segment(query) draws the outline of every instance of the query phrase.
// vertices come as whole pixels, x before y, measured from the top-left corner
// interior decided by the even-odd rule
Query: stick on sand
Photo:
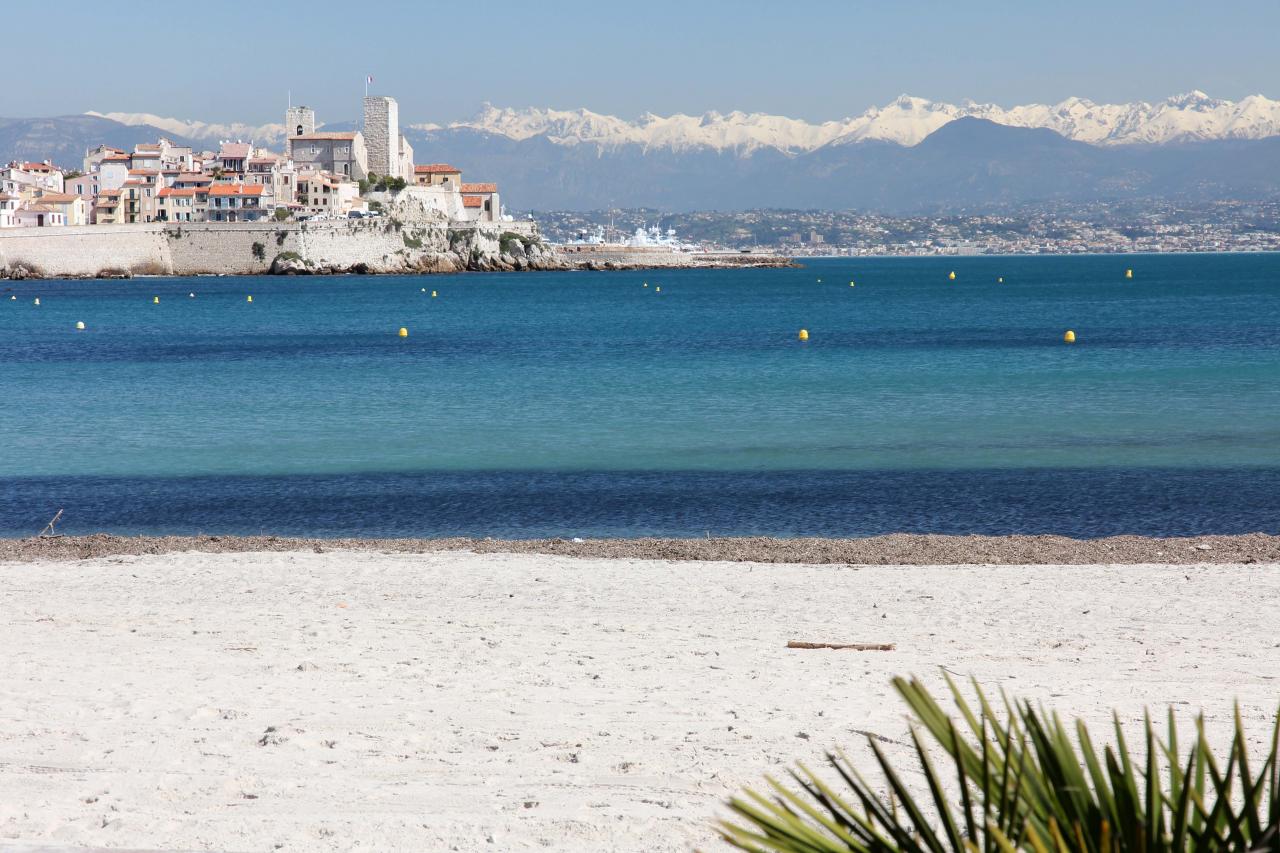
[[[41,533],[39,537],[52,537],[57,536],[54,527],[61,517],[64,509],[60,508],[53,518],[48,523]]]
[[[820,643],[792,640],[787,643],[786,648],[793,649],[823,649],[869,651],[895,651],[895,644],[889,643],[850,643],[846,644],[826,643]]]

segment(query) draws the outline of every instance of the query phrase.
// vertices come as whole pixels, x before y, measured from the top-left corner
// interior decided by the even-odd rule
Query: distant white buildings
[[[330,172],[303,172],[299,177],[298,183],[297,202],[302,214],[306,216],[328,218],[339,218],[347,216],[353,209],[363,210],[363,205],[356,205],[360,194],[358,184],[343,180]]]
[[[18,196],[0,192],[0,228],[6,228],[15,227],[16,223],[15,219],[18,205],[20,200]]]
[[[310,107],[289,105],[285,115],[285,151],[280,154],[241,140],[221,142],[216,151],[197,151],[165,139],[135,145],[132,152],[101,144],[85,152],[81,171],[65,172],[49,162],[14,162],[0,169],[0,228],[159,222],[254,222],[269,218],[340,218],[403,203],[431,217],[460,221],[498,221],[504,218],[495,183],[463,183],[461,170],[443,163],[415,166],[413,148],[400,130],[397,101],[389,96],[371,96],[364,98],[362,130],[326,132]],[[366,202],[365,193],[378,195],[374,203]]]
[[[265,188],[261,185],[237,183],[217,183],[210,186],[208,200],[207,221],[218,222],[255,222],[266,218],[271,212],[265,202]]]

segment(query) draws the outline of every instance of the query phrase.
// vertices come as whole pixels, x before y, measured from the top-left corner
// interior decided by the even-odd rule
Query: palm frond
[[[1272,726],[1269,750],[1257,766],[1250,761],[1242,716],[1237,705],[1224,766],[1209,746],[1201,716],[1185,753],[1180,749],[1175,715],[1169,710],[1163,739],[1149,714],[1144,714],[1140,756],[1130,751],[1119,715],[1113,715],[1114,741],[1099,752],[1081,720],[1067,726],[1056,714],[1001,694],[999,713],[976,682],[970,683],[977,705],[971,704],[958,684],[944,674],[956,711],[949,715],[919,679],[895,678],[892,683],[912,713],[911,744],[927,796],[912,789],[878,743],[868,736],[868,744],[883,784],[869,782],[844,753],[828,754],[827,761],[839,780],[834,786],[801,764],[791,775],[792,787],[769,778],[770,797],[749,790],[728,802],[734,819],[720,822],[721,837],[731,846],[750,853],[1042,853],[1181,853],[1185,851],[1280,851],[1280,711]],[[935,752],[950,764],[937,764]]]

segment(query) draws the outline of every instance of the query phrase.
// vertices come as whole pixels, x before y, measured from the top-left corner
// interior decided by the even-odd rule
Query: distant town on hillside
[[[358,130],[340,131],[322,129],[312,108],[290,105],[286,110],[281,152],[247,140],[220,140],[207,148],[162,136],[124,148],[100,139],[84,150],[83,158],[73,168],[50,157],[12,161],[0,168],[0,229],[153,223],[232,223],[360,218],[381,215],[382,200],[373,196],[390,191],[407,195],[426,212],[448,222],[498,222],[505,219],[496,182],[463,183],[461,169],[442,162],[415,164],[414,149],[400,129],[397,101],[389,96],[365,96],[363,121]]]
[[[793,256],[1048,254],[1158,252],[1280,251],[1280,200],[1260,202],[1175,203],[1158,201],[1078,204],[1031,204],[974,214],[924,214],[903,216],[847,211],[761,209],[736,212],[711,211],[674,213],[642,208],[588,211],[530,211],[548,240],[562,244],[597,238],[607,241],[625,238],[640,229],[662,233],[671,230],[687,241],[720,247],[784,253]]]

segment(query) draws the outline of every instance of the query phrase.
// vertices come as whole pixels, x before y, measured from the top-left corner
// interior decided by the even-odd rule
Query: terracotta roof
[[[158,170],[138,168],[128,170],[130,175],[155,175],[159,174]]]
[[[479,196],[472,196],[463,196],[463,204],[464,208],[479,208],[483,207],[483,199]]]
[[[40,201],[51,203],[66,203],[73,202],[81,197],[73,194],[51,193],[46,192],[39,197]]]
[[[252,148],[250,144],[246,143],[225,143],[220,146],[219,157],[236,159],[249,157],[252,152]]]
[[[29,204],[26,206],[19,209],[19,212],[25,211],[42,212],[52,213],[57,212],[52,208],[46,205],[38,204]]]
[[[109,190],[103,190],[100,194],[100,198],[104,198],[117,197],[121,195],[121,189],[111,189]]]
[[[188,188],[184,189],[168,187],[163,189],[158,193],[158,197],[162,198],[177,197],[194,197],[197,192],[196,188]]]
[[[54,170],[50,165],[43,163],[26,162],[21,164],[20,168],[26,171],[33,171],[50,172]]]
[[[454,167],[448,164],[440,163],[435,164],[415,165],[414,170],[415,174],[461,174],[461,170]]]
[[[126,154],[120,153],[105,156],[102,160],[102,162],[115,161],[128,161],[132,158]]]
[[[355,132],[321,132],[289,137],[290,140],[352,140],[357,136]]]
[[[459,190],[464,193],[497,193],[497,183],[463,183]]]
[[[262,195],[264,190],[263,185],[227,184],[218,184],[211,187],[209,191],[211,196],[215,196]]]

